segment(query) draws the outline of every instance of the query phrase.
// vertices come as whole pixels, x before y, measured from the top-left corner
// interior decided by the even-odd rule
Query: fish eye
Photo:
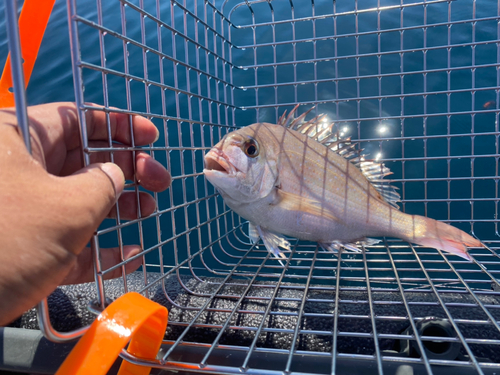
[[[245,153],[248,157],[253,158],[257,157],[259,154],[259,149],[257,143],[253,140],[249,140],[244,144],[244,148],[243,149]]]

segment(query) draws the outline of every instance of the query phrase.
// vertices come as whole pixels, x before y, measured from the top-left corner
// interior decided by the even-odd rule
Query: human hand
[[[115,204],[119,198],[120,218],[125,219],[137,218],[136,192],[123,192],[125,179],[133,180],[135,162],[135,177],[145,189],[157,192],[167,189],[172,181],[168,171],[146,153],[137,152],[133,161],[131,152],[114,152],[114,164],[109,163],[110,153],[92,153],[90,157],[92,164],[82,169],[82,154],[76,107],[71,103],[52,103],[28,108],[33,156],[27,152],[18,128],[14,109],[0,110],[0,237],[0,325],[8,323],[52,292],[61,283],[79,283],[93,280],[92,259],[90,249],[85,247],[94,232],[106,216],[113,216]],[[90,147],[109,147],[105,112],[93,109],[86,114],[87,133]],[[126,145],[131,145],[129,115],[110,113],[109,118],[112,140]],[[158,131],[154,125],[145,118],[134,116],[133,127],[135,146],[147,145],[157,139]],[[101,269],[106,269],[122,261],[119,248],[101,249]],[[149,194],[141,192],[139,196],[142,217],[155,211],[155,201]],[[140,246],[123,246],[124,261],[141,252]],[[139,258],[126,263],[126,273],[132,272],[140,266],[141,262]],[[122,274],[119,266],[115,271],[106,274],[106,278],[118,277]]]

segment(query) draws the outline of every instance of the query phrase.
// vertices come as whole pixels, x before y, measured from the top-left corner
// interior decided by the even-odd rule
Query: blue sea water
[[[498,189],[496,177],[498,163],[496,142],[498,95],[498,37],[497,22],[492,15],[497,10],[497,0],[443,2],[426,6],[410,6],[418,1],[408,1],[403,13],[397,5],[400,1],[380,1],[390,7],[380,12],[360,12],[357,18],[353,12],[355,2],[314,1],[314,7],[304,1],[292,11],[288,1],[272,1],[275,21],[312,16],[333,13],[333,3],[339,16],[334,24],[331,17],[319,18],[314,24],[309,22],[279,23],[275,26],[227,28],[213,21],[213,28],[227,36],[230,31],[233,42],[246,48],[230,50],[210,33],[207,39],[201,28],[178,7],[161,1],[160,12],[170,25],[175,25],[190,38],[207,44],[208,49],[231,58],[235,65],[248,68],[231,70],[219,59],[205,59],[207,52],[175,35],[158,40],[155,23],[144,20],[145,38],[141,37],[141,17],[130,7],[121,8],[119,2],[106,0],[102,2],[103,25],[110,30],[126,34],[128,38],[158,49],[160,45],[165,53],[186,64],[218,75],[244,89],[231,90],[221,81],[200,79],[193,70],[179,69],[177,65],[165,59],[164,84],[221,100],[242,108],[226,112],[216,104],[205,101],[200,105],[188,95],[177,98],[171,93],[165,93],[165,114],[207,122],[243,126],[258,121],[276,121],[276,104],[321,102],[318,108],[342,127],[347,126],[353,137],[366,140],[362,145],[372,157],[379,153],[393,171],[395,180],[406,180],[402,190],[405,211],[444,220],[461,220],[456,225],[467,231],[471,229],[470,220],[476,220],[474,231],[482,239],[495,239]],[[27,92],[29,105],[59,101],[73,101],[75,97],[68,30],[66,1],[57,0],[39,54]],[[154,85],[147,88],[150,101],[146,99],[144,83],[129,81],[131,97],[127,97],[127,81],[120,76],[107,75],[107,97],[104,93],[101,72],[86,68],[84,75],[86,101],[126,108],[129,100],[133,110],[162,114],[161,90]],[[160,82],[157,59],[132,43],[127,48],[128,63],[125,68],[123,42],[110,35],[105,35],[105,65],[109,69],[124,73],[126,67],[132,76],[144,77],[146,69],[150,80]],[[273,15],[266,2],[253,4],[253,13],[237,1],[230,1],[224,11],[235,25],[247,25],[271,22]],[[199,140],[192,144],[190,134],[209,143],[223,133],[207,132],[205,127],[170,121],[167,126],[171,146],[202,146]],[[204,189],[202,175],[198,180],[174,181],[172,203],[167,196],[159,196],[161,209],[214,191]],[[193,154],[184,152],[184,166],[179,163],[181,152],[157,155],[160,161],[170,166],[173,176],[201,171],[202,151]],[[80,23],[81,56],[84,61],[102,66],[96,30]],[[176,214],[162,219],[162,240],[194,225],[189,218]],[[94,22],[99,22],[95,0],[79,0],[77,6],[79,15]],[[4,17],[0,16],[0,67],[5,60],[8,50]],[[155,225],[144,224],[146,246],[153,246],[157,239]],[[313,48],[311,43],[285,43],[294,37],[300,39],[326,37]],[[200,1],[186,7],[212,12]],[[144,2],[150,14],[156,14],[156,2]],[[125,243],[135,242],[137,235],[123,232]],[[330,37],[334,29],[344,36],[333,43]],[[377,1],[365,1],[362,6],[369,8],[377,5]],[[128,16],[123,26],[120,15],[121,10]],[[153,119],[161,130],[165,126],[161,120]],[[262,46],[258,48],[251,47],[255,38]],[[448,182],[438,178],[465,178]],[[383,34],[370,33],[379,26]],[[484,104],[493,101],[493,105],[485,111]],[[402,21],[405,29],[403,37],[399,30]],[[302,64],[291,64],[292,59],[301,60]],[[468,21],[474,17],[482,20],[475,23]],[[455,22],[450,32],[446,23]],[[216,0],[215,5],[219,8],[224,2]],[[273,58],[282,65],[273,67]],[[464,136],[445,138],[443,134]],[[332,56],[341,57],[337,65]],[[397,52],[402,48],[406,51],[402,56]],[[435,25],[423,29],[422,24]],[[380,135],[380,126],[387,131]],[[162,145],[163,133],[158,145]]]

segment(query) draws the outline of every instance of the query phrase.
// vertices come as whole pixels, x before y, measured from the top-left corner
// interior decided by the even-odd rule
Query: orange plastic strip
[[[54,5],[55,0],[25,0],[23,6],[19,20],[19,29],[22,54],[24,61],[23,67],[25,79],[25,86],[27,87],[38,53],[48,21]],[[9,107],[14,106],[14,96],[12,90],[13,85],[11,72],[10,53],[6,61],[2,76],[0,80],[0,108]]]
[[[74,348],[59,369],[56,375],[83,374],[105,375],[113,364],[124,347],[130,341],[128,352],[140,358],[147,359],[154,359],[158,352],[164,336],[168,320],[168,309],[134,292],[130,292],[117,299],[104,310],[93,323]],[[132,364],[123,360],[118,375],[146,375],[150,373],[151,368]]]

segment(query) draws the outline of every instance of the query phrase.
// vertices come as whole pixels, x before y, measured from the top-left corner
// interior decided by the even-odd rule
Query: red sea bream
[[[321,115],[309,121],[303,121],[306,114],[294,119],[297,106],[287,117],[281,116],[278,124],[258,123],[239,129],[228,134],[206,154],[204,175],[219,191],[228,206],[250,222],[249,230],[250,238],[255,242],[260,237],[269,251],[277,257],[286,258],[280,248],[289,249],[290,245],[283,235],[317,242],[326,251],[337,251],[342,248],[359,252],[359,245],[372,243],[371,237],[396,237],[414,243],[447,251],[470,260],[466,247],[482,247],[481,242],[464,232],[450,225],[426,217],[402,213],[398,207],[399,195],[383,177],[391,173],[382,163],[366,160],[349,139],[342,139],[333,130],[333,124],[325,127]]]

